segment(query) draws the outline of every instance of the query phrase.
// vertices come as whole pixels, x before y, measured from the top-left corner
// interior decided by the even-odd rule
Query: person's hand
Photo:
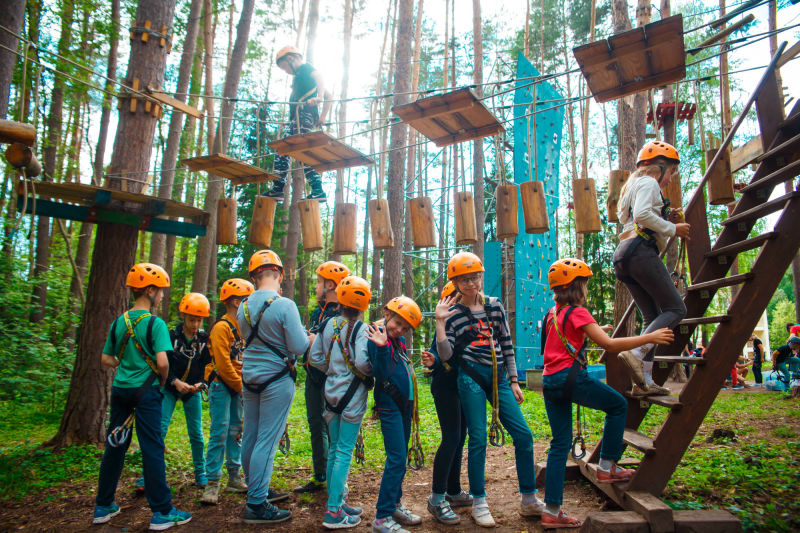
[[[304,103],[305,105],[312,106],[316,106],[320,104],[324,100],[320,97],[319,96],[308,99]]]
[[[372,341],[376,346],[382,347],[387,345],[388,341],[388,337],[386,333],[385,328],[382,328],[374,324],[368,325],[367,335],[368,339]]]
[[[601,327],[601,329],[606,333],[612,332],[614,328],[612,324],[607,324]]]
[[[455,308],[454,310],[449,309],[456,303],[456,299],[452,296],[448,296],[440,300],[437,304],[435,310],[435,319],[438,321],[445,321],[456,312]]]
[[[435,362],[435,356],[431,352],[427,351],[421,351],[421,361],[424,366],[430,368],[434,366]]]
[[[649,337],[648,341],[656,344],[663,345],[670,344],[674,339],[674,334],[672,330],[668,328],[662,328],[647,335]]]
[[[314,342],[317,336],[317,335],[313,333],[309,333],[308,336],[309,342],[309,346],[313,345]]]
[[[521,390],[520,386],[518,382],[511,382],[510,385],[511,390],[518,404],[522,404],[524,401],[524,396]]]
[[[670,210],[669,217],[669,221],[673,223],[685,223],[685,217],[682,209],[675,208]]]
[[[676,223],[675,226],[675,236],[682,238],[690,239],[689,235],[690,233],[690,224],[686,223]]]
[[[172,383],[173,387],[177,390],[177,392],[181,394],[185,394],[193,392],[193,388],[191,386],[179,379],[175,379]]]

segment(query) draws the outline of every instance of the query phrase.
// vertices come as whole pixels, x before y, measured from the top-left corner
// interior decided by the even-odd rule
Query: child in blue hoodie
[[[408,533],[401,526],[421,524],[421,518],[409,510],[401,503],[402,483],[406,471],[416,379],[412,365],[408,357],[404,339],[404,335],[421,324],[421,310],[413,300],[405,296],[392,298],[384,307],[384,323],[382,327],[372,324],[368,329],[368,353],[376,383],[374,395],[386,454],[386,459],[377,502],[376,518],[372,525],[372,533]]]

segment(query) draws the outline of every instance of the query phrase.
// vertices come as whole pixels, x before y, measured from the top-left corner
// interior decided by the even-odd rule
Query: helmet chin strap
[[[660,185],[663,179],[667,169],[667,167],[661,163],[658,163],[655,165],[659,167],[661,171],[659,179],[657,180],[659,184]]]

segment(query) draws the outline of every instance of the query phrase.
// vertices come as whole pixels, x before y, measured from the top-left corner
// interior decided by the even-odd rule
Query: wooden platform
[[[476,96],[470,89],[465,88],[443,94],[417,100],[417,101],[392,108],[393,113],[440,147],[497,134],[505,130],[494,115]]]
[[[218,176],[229,179],[235,185],[239,185],[251,183],[272,181],[278,178],[276,174],[272,174],[261,168],[238,160],[223,154],[215,154],[181,160],[181,164],[193,171],[205,171]]]
[[[604,102],[683,79],[686,73],[682,15],[679,14],[635,29],[620,33],[609,38],[575,48],[573,52],[591,91],[597,102]]]
[[[696,112],[697,108],[696,104],[687,102],[668,102],[666,103],[659,103],[656,109],[656,118],[658,122],[658,128],[663,127],[663,123],[664,117],[674,116],[676,121],[689,120],[693,118]],[[646,120],[649,123],[653,122],[653,111],[649,108]]]
[[[268,143],[269,147],[276,151],[280,155],[286,155],[321,172],[359,166],[376,164],[373,159],[334,138],[323,131],[316,131],[310,133],[295,135]]]
[[[82,184],[70,183],[34,182],[29,181],[18,185],[18,208],[22,209],[24,203],[26,213],[65,219],[92,222],[108,222],[136,226],[146,231],[192,237],[205,235],[209,214],[205,211],[176,201],[140,194]],[[181,218],[185,221],[171,220],[165,217]],[[36,198],[34,207],[33,196],[34,187]],[[28,200],[25,202],[26,184]]]

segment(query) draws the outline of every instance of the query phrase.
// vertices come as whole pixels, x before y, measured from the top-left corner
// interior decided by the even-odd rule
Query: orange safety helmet
[[[650,141],[643,146],[638,155],[636,166],[648,163],[657,157],[663,157],[676,163],[680,163],[680,157],[676,148],[670,144],[662,141]]]
[[[165,288],[170,286],[170,278],[166,271],[160,266],[150,263],[137,263],[129,271],[126,278],[126,286],[138,289],[143,289],[151,286],[155,286],[161,288]]]
[[[227,280],[222,284],[220,292],[220,301],[224,302],[231,297],[244,297],[248,296],[254,292],[254,287],[252,283],[246,280],[239,278],[234,278]]]
[[[447,269],[448,279],[451,280],[456,277],[462,275],[477,272],[484,272],[485,270],[482,262],[478,256],[470,252],[464,252],[466,251],[457,253],[449,260]]]
[[[453,282],[452,281],[448,281],[448,282],[443,288],[441,292],[441,299],[443,299],[447,297],[452,295],[456,290],[456,288]]]
[[[295,54],[302,57],[301,52],[293,46],[289,45],[280,49],[277,54],[275,60],[277,64],[291,54]]]
[[[585,262],[575,258],[564,258],[558,260],[551,265],[548,272],[548,279],[551,290],[559,290],[567,288],[576,278],[581,277],[589,278],[593,275],[591,270]]]
[[[316,274],[327,280],[331,280],[337,285],[345,278],[350,275],[350,271],[348,267],[339,262],[333,261],[326,261],[317,267]]]
[[[277,254],[271,250],[267,249],[263,249],[255,252],[250,258],[248,266],[248,272],[251,274],[257,269],[261,267],[276,266],[282,273],[283,267],[281,260]]]
[[[356,276],[347,276],[339,282],[336,289],[336,293],[339,304],[357,309],[361,311],[367,311],[371,297],[371,289],[367,281],[360,277]]]
[[[401,295],[390,300],[384,307],[384,309],[395,313],[408,322],[413,329],[417,329],[421,322],[422,315],[419,307],[411,298]]]
[[[210,314],[210,304],[206,296],[200,293],[187,293],[181,300],[178,308],[179,312],[199,317],[208,317]]]

